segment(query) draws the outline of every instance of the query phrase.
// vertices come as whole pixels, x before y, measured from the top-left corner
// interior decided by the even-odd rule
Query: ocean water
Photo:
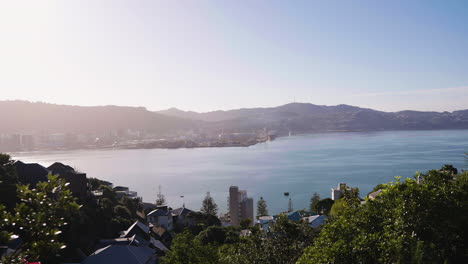
[[[92,177],[110,181],[117,185],[127,186],[142,196],[144,201],[150,202],[155,200],[159,185],[170,206],[179,208],[184,202],[187,208],[198,210],[206,193],[210,192],[222,213],[226,211],[228,190],[231,185],[236,185],[245,190],[254,198],[254,204],[261,196],[266,200],[270,213],[276,213],[287,210],[288,200],[282,193],[289,192],[292,198],[294,209],[308,208],[309,200],[315,191],[323,198],[330,197],[330,189],[340,182],[344,182],[353,187],[358,187],[362,196],[366,195],[377,184],[392,181],[395,176],[412,177],[416,171],[425,171],[439,168],[445,164],[452,164],[459,169],[468,166],[464,158],[464,152],[468,152],[468,130],[447,130],[443,131],[406,131],[331,133],[302,135],[278,138],[274,141],[247,147],[223,148],[180,149],[102,150],[85,150],[19,153],[10,153],[14,158],[27,162],[35,162],[48,166],[56,161],[70,165]]]

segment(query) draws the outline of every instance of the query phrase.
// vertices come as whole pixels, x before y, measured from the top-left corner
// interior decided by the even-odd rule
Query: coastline
[[[365,133],[388,132],[422,131],[463,131],[468,129],[446,128],[448,129],[413,129],[377,130],[338,130],[318,131],[298,133],[294,133],[289,135],[285,134],[272,135],[265,137],[241,141],[234,141],[230,142],[222,141],[215,141],[208,143],[200,143],[190,140],[155,140],[148,142],[125,143],[99,146],[87,146],[63,148],[40,148],[29,151],[3,151],[10,153],[27,153],[45,151],[61,151],[84,150],[133,149],[183,149],[206,148],[221,148],[248,147],[274,140],[278,138],[283,138],[291,136],[316,135],[318,134],[349,133]]]

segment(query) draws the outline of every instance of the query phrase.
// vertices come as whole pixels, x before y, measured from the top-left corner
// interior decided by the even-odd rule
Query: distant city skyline
[[[426,111],[450,111],[468,109],[468,3],[464,1],[390,1],[386,2],[366,1],[254,1],[88,1],[75,2],[63,1],[4,1],[0,3],[0,86],[2,90],[1,100],[23,100],[82,106],[109,105],[142,106],[155,111],[174,107],[182,110],[202,112],[243,108],[270,107],[296,102],[330,105],[345,104],[385,111],[415,110]]]

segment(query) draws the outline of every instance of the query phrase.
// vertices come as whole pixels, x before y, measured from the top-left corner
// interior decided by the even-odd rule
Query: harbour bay
[[[463,154],[468,151],[468,130],[435,130],[433,131],[399,131],[328,133],[301,135],[286,137],[248,147],[176,149],[141,149],[81,150],[21,153],[11,153],[13,158],[28,162],[36,162],[46,166],[58,161],[74,167],[92,177],[110,181],[117,185],[128,186],[147,202],[155,201],[158,187],[160,185],[171,207],[178,207],[184,203],[188,208],[199,209],[206,192],[210,192],[220,208],[220,212],[226,212],[229,185],[235,185],[247,190],[256,202],[261,196],[266,200],[271,213],[278,213],[287,209],[287,200],[282,194],[289,191],[295,209],[308,208],[309,200],[315,191],[323,198],[330,197],[330,189],[341,182],[360,189],[361,196],[365,196],[377,184],[392,181],[395,176],[412,177],[416,171],[423,171],[439,168],[445,164],[451,164],[460,169],[468,167]]]

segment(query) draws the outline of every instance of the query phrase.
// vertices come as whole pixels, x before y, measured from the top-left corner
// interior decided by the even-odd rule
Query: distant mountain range
[[[468,129],[468,109],[451,112],[426,112],[412,111],[386,112],[346,105],[328,106],[323,106],[306,103],[293,103],[271,108],[252,108],[202,113],[183,111],[173,108],[167,110],[152,112],[142,107],[103,106],[91,107],[72,106],[20,101],[0,101],[0,133],[32,133],[36,132],[51,133],[86,133],[103,132],[122,129],[144,130],[155,133],[180,133],[186,131],[199,131],[254,132],[262,129],[275,130],[280,135],[335,131],[367,131],[400,130],[466,129]]]
[[[278,131],[279,135],[289,134],[321,132],[336,131],[371,131],[394,130],[415,130],[452,129],[468,129],[468,110],[463,110],[451,112],[428,112],[412,111],[386,112],[346,105],[324,106],[305,103],[291,103],[285,105],[269,108],[253,108],[224,111],[217,111],[202,113],[182,111],[174,108],[156,112],[164,115],[206,122],[207,126],[213,128],[222,128],[228,131],[236,131],[240,132],[265,128]]]
[[[142,107],[101,106],[89,107],[61,105],[42,103],[34,103],[23,101],[0,101],[0,133],[29,133],[33,132],[46,133],[96,133],[124,129],[145,130],[157,133],[164,133],[179,130],[191,129],[196,122],[160,114],[149,111]]]

